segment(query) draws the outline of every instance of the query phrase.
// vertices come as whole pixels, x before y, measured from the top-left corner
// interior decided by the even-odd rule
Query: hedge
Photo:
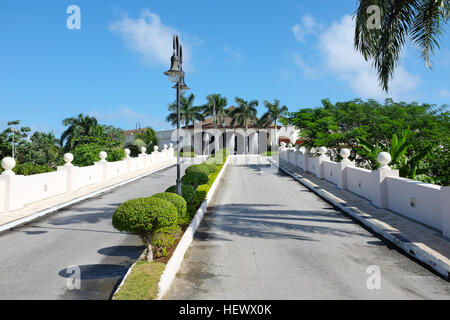
[[[195,194],[195,188],[190,185],[186,184],[182,184],[181,187],[182,192],[182,196],[185,200],[187,204],[187,205],[194,200]],[[168,192],[176,194],[177,192],[177,186],[175,185],[170,187],[164,192]]]
[[[198,172],[202,173],[206,175],[209,175],[210,171],[208,166],[204,163],[202,164],[192,165],[187,168],[186,167],[185,173],[186,175],[190,174],[194,172]]]
[[[198,186],[202,184],[204,184],[208,182],[208,175],[205,174],[200,172],[192,172],[188,174],[186,174],[184,175],[181,180],[183,184],[187,184],[192,186],[196,188]]]
[[[166,200],[173,204],[177,209],[178,213],[178,219],[177,223],[182,226],[188,225],[190,222],[189,216],[187,214],[187,204],[184,198],[174,193],[164,192],[156,194],[155,194],[150,197],[157,198],[158,198]]]

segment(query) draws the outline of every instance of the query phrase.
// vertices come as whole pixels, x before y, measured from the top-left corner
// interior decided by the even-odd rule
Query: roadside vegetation
[[[379,167],[376,157],[381,151],[390,152],[392,158],[391,167],[400,170],[400,176],[446,186],[450,185],[450,122],[448,106],[436,107],[435,105],[411,103],[398,103],[388,98],[383,105],[373,100],[364,101],[356,98],[355,100],[333,104],[328,100],[322,100],[322,106],[317,108],[303,108],[296,112],[289,113],[283,122],[296,126],[301,130],[300,135],[308,152],[314,154],[317,147],[326,146],[332,161],[340,161],[339,149],[348,147],[351,151],[350,159],[355,161],[357,166],[373,170]]]
[[[182,196],[176,195],[176,186],[171,186],[164,192],[153,195],[147,198],[140,198],[127,201],[121,204],[113,215],[112,224],[117,230],[130,232],[139,236],[146,247],[145,258],[135,264],[120,290],[115,295],[113,299],[122,300],[130,299],[137,300],[150,300],[156,297],[158,289],[158,283],[166,263],[175,249],[178,242],[195,215],[200,206],[206,198],[207,194],[224,164],[228,155],[228,149],[218,150],[214,157],[209,157],[201,164],[188,166],[185,170],[185,174],[182,178]]]

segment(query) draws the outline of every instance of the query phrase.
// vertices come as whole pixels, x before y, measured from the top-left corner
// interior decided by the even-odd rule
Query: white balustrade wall
[[[388,153],[381,153],[377,158],[382,167],[373,171],[355,167],[355,163],[347,159],[350,153],[348,149],[341,150],[342,162],[333,162],[325,155],[327,151],[324,147],[319,149],[321,156],[317,157],[310,157],[303,148],[299,150],[282,144],[279,155],[281,162],[286,162],[305,171],[313,174],[320,179],[324,179],[334,184],[338,187],[352,192],[370,201],[378,208],[385,208],[441,231],[445,237],[450,237],[450,187],[439,186],[399,177],[399,170],[392,170],[388,165],[391,160]]]
[[[134,158],[129,157],[130,151],[126,148],[127,157],[121,161],[109,162],[106,161],[107,154],[103,152],[100,153],[101,160],[90,166],[82,167],[77,167],[72,165],[73,155],[67,153],[64,157],[66,164],[57,168],[58,171],[27,176],[17,175],[12,171],[15,165],[15,161],[11,158],[6,158],[2,160],[2,165],[5,170],[0,176],[0,212],[8,212],[22,208],[27,205],[56,196],[71,193],[86,187],[97,185],[101,189],[104,183],[116,178],[122,177],[126,178],[126,175],[138,171],[151,171],[167,164],[174,158],[174,151],[173,146],[171,143],[169,149],[166,144],[160,153],[157,146],[151,154],[145,153],[146,149],[142,147],[141,152],[138,157]]]

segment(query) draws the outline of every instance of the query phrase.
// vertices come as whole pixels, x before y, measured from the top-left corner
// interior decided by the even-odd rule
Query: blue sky
[[[54,131],[57,136],[63,131],[62,119],[82,113],[94,115],[103,123],[131,130],[139,121],[143,127],[149,125],[158,130],[171,128],[165,120],[168,105],[176,96],[171,84],[162,73],[168,69],[171,51],[171,36],[175,31],[179,34],[185,54],[186,82],[196,96],[196,104],[202,104],[209,93],[223,93],[232,105],[236,96],[260,101],[259,114],[264,111],[262,101],[277,98],[292,111],[305,107],[318,107],[322,98],[329,98],[334,102],[358,98],[374,98],[381,101],[385,96],[377,86],[375,73],[352,48],[353,24],[351,17],[356,7],[356,1],[275,1],[271,0],[225,1],[198,0],[194,1],[49,0],[39,1],[6,0],[0,2],[0,129],[5,129],[7,121],[19,119],[34,130]],[[426,70],[417,49],[410,47],[406,48],[389,96],[397,100],[425,102],[441,105],[450,103],[450,40],[448,32],[442,38],[441,50],[435,54],[433,70]],[[66,8],[73,3],[81,8],[81,30],[68,30]]]

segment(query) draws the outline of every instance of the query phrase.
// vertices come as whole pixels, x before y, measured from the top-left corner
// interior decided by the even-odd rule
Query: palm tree
[[[64,146],[64,150],[67,151],[71,150],[79,144],[79,139],[91,137],[96,137],[100,136],[103,132],[103,127],[99,125],[97,120],[95,117],[85,116],[81,113],[77,117],[73,117],[67,118],[63,120],[63,125],[68,127],[62,134],[60,140],[61,146]]]
[[[372,60],[373,64],[377,71],[381,87],[387,92],[389,88],[389,82],[393,75],[403,48],[408,37],[415,45],[419,47],[427,69],[432,67],[430,56],[434,53],[435,47],[439,48],[439,37],[443,32],[443,24],[448,22],[450,5],[450,0],[359,0],[359,6],[355,13],[356,17],[356,23],[354,44],[356,49],[360,51],[366,60]],[[372,16],[369,6],[377,5],[381,10],[381,28],[368,28],[368,22]]]
[[[277,120],[284,114],[288,112],[288,108],[285,105],[280,107],[280,102],[278,99],[274,99],[274,102],[272,103],[265,100],[264,103],[265,107],[267,108],[267,112],[263,114],[263,115],[260,120],[260,126],[263,127],[269,127],[273,122],[275,125],[275,143],[278,144],[277,133]]]
[[[139,139],[143,141],[147,150],[148,150],[152,151],[154,146],[158,145],[158,138],[154,129],[148,127],[142,130],[141,130],[135,135],[136,139]]]
[[[203,120],[204,118],[202,114],[202,106],[193,106],[195,95],[191,93],[187,98],[183,95],[180,96],[180,121],[184,122],[186,129],[190,123],[196,120]],[[175,102],[170,104],[168,108],[171,113],[167,116],[166,121],[170,122],[174,127],[177,123],[177,103]]]
[[[231,125],[233,128],[236,124],[240,126],[245,126],[244,149],[244,153],[247,154],[247,148],[246,143],[247,145],[246,139],[248,127],[249,124],[252,124],[258,121],[257,115],[257,111],[256,107],[259,104],[257,100],[253,100],[249,102],[238,97],[236,97],[235,100],[238,105],[238,107],[230,112],[230,117],[232,118]]]
[[[224,126],[225,118],[228,116],[226,108],[227,104],[227,98],[222,96],[219,94],[212,94],[207,97],[208,103],[203,106],[203,117],[211,116],[213,119],[213,123],[214,129],[217,129],[218,122],[221,122],[222,126]]]

